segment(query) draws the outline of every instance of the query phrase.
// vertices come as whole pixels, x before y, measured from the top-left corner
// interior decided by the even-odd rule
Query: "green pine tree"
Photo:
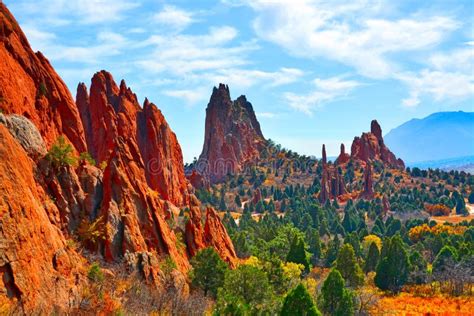
[[[375,270],[379,261],[380,253],[378,248],[375,242],[372,242],[369,247],[369,249],[365,263],[364,270],[365,273],[367,273]]]
[[[312,254],[312,258],[316,261],[320,259],[321,257],[321,244],[319,232],[314,228],[309,228],[306,232],[306,238],[309,244],[309,250]]]
[[[191,259],[191,263],[193,268],[190,273],[190,277],[192,282],[192,285],[201,288],[204,292],[205,297],[209,294],[216,298],[218,288],[223,286],[224,282],[225,274],[227,270],[227,266],[214,249],[215,248],[205,248],[197,253],[196,256]]]
[[[354,315],[354,311],[353,294],[350,290],[346,289],[344,289],[342,298],[336,311],[335,315],[338,316],[352,316]]]
[[[336,259],[339,251],[340,243],[339,239],[337,235],[335,235],[333,240],[329,243],[329,247],[327,252],[326,255],[326,266],[330,268]]]
[[[344,287],[344,280],[340,272],[336,269],[332,269],[328,276],[324,282],[321,289],[321,293],[318,299],[319,305],[324,313],[328,315],[353,315],[353,307],[351,294],[349,290]],[[343,314],[345,310],[350,314]],[[347,298],[351,297],[351,299]]]
[[[406,250],[405,250],[403,241],[399,235],[396,235],[390,239],[385,240],[382,251],[381,259],[376,269],[375,284],[376,286],[385,291],[387,290],[396,293],[398,293],[407,280],[410,267],[408,256]]]
[[[304,241],[301,237],[297,236],[293,240],[290,246],[290,249],[287,256],[287,262],[292,262],[296,263],[301,264],[304,266],[306,271],[308,272],[310,268],[310,263],[305,250],[305,245]]]
[[[288,293],[284,300],[282,309],[280,315],[285,316],[292,316],[296,315],[309,316],[320,316],[321,314],[314,303],[313,300],[304,285],[300,284],[298,286]]]
[[[349,286],[356,288],[362,285],[364,281],[364,276],[362,270],[357,262],[353,248],[350,244],[344,244],[340,250],[336,262],[336,268],[347,282]]]

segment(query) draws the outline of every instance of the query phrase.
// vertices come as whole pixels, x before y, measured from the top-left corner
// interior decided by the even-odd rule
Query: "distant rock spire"
[[[365,168],[364,171],[364,186],[362,194],[361,194],[363,198],[369,199],[373,198],[374,194],[373,186],[372,167],[370,163],[367,163]]]
[[[382,130],[377,120],[372,120],[371,123],[371,133],[375,135],[376,136],[378,140],[382,140],[383,142],[382,131]]]
[[[350,155],[345,152],[345,146],[342,142],[340,148],[340,153],[338,157],[334,163],[338,165],[343,164],[349,161],[350,159]]]
[[[371,123],[370,133],[364,133],[359,137],[354,138],[351,148],[351,158],[354,160],[362,161],[366,163],[377,161],[382,162],[386,167],[400,169],[404,169],[405,165],[402,160],[397,158],[394,153],[391,152],[384,143],[382,134],[382,130],[379,124],[375,119]]]
[[[323,165],[326,165],[327,163],[327,158],[325,144],[323,144],[322,149],[322,161]]]

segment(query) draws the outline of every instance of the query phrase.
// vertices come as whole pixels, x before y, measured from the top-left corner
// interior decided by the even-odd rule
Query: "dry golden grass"
[[[450,222],[448,223],[456,224],[461,222],[465,220],[469,222],[470,221],[473,219],[474,219],[474,215],[472,214],[468,216],[461,216],[457,215],[453,216],[436,216],[429,218],[439,223]]]
[[[413,316],[425,315],[436,316],[449,316],[453,315],[462,316],[470,316],[474,315],[474,300],[470,297],[447,297],[440,294],[432,297],[419,297],[409,293],[402,293],[395,296],[383,296],[371,310],[371,315],[390,315]]]

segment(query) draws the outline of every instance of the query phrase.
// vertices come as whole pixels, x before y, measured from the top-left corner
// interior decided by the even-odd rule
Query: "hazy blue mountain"
[[[386,144],[396,155],[408,163],[439,160],[461,157],[474,156],[474,112],[460,112],[441,112],[432,114],[422,119],[413,119],[390,131],[384,138]]]

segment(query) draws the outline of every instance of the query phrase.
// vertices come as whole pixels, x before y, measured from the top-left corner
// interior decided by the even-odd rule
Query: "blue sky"
[[[321,144],[326,143],[329,155],[337,155],[341,141],[349,148],[353,137],[369,129],[370,121],[376,117],[385,132],[414,117],[420,118],[439,111],[474,111],[474,9],[472,1],[315,0],[268,1],[258,0],[185,1],[133,0],[5,0],[7,5],[19,22],[34,49],[44,53],[68,85],[74,97],[78,82],[89,82],[95,72],[102,69],[110,70],[118,83],[123,77],[142,102],[145,96],[158,105],[178,137],[187,162],[199,155],[203,143],[205,111],[213,86],[221,82],[229,85],[233,99],[244,93],[254,106],[265,136],[297,152],[320,156]]]

